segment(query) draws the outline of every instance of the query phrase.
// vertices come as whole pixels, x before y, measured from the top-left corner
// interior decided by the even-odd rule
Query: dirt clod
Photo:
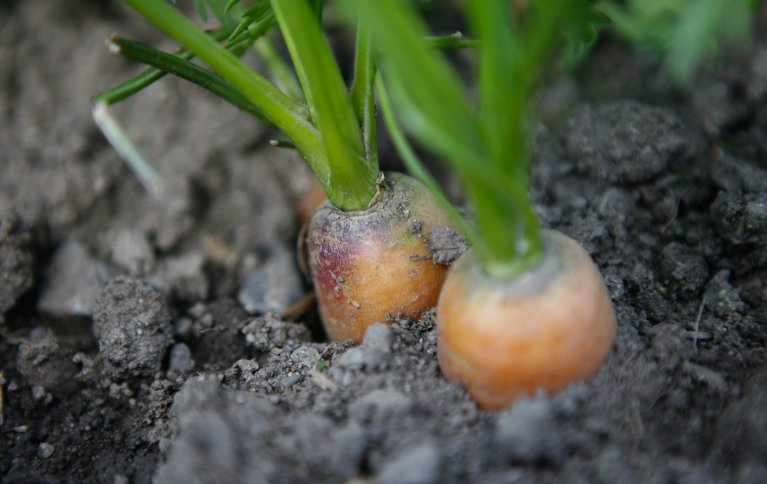
[[[65,395],[75,390],[77,385],[73,378],[78,370],[72,360],[72,351],[65,348],[51,335],[44,334],[24,342],[19,347],[16,364],[19,371],[31,386],[53,392],[60,396]]]
[[[104,286],[97,299],[94,314],[94,331],[98,338],[100,353],[112,367],[115,374],[120,376],[143,375],[150,375],[160,370],[166,350],[171,342],[170,317],[159,292],[144,282],[122,276],[111,280]]]
[[[248,344],[261,351],[268,351],[272,348],[282,348],[288,345],[293,346],[301,342],[310,341],[310,335],[307,329],[304,325],[282,321],[270,315],[255,319],[247,324],[242,330]]]
[[[521,401],[500,416],[496,424],[494,439],[499,448],[503,449],[506,458],[513,462],[524,463],[545,463],[553,465],[560,464],[566,455],[566,443],[563,437],[561,428],[556,421],[553,407],[548,399],[544,397]]]
[[[617,102],[598,106],[586,105],[577,109],[566,122],[564,133],[564,144],[566,152],[575,159],[579,169],[596,177],[622,183],[638,183],[650,180],[662,173],[670,162],[690,157],[694,142],[686,132],[679,117],[669,110],[633,102]]]
[[[432,251],[432,259],[435,264],[446,265],[450,265],[469,248],[468,242],[461,234],[447,227],[439,226],[430,233],[425,246]]]
[[[379,482],[383,484],[393,484],[406,482],[416,484],[429,484],[439,482],[441,454],[434,442],[428,441],[404,448],[389,461],[384,464],[379,472]]]
[[[31,241],[29,232],[23,226],[17,215],[9,211],[2,211],[0,215],[0,315],[10,309],[24,293],[32,287],[33,281],[33,257],[30,245]]]
[[[767,244],[767,192],[760,193],[720,192],[711,207],[711,214],[721,233],[729,242],[736,245],[747,244],[763,247]]]
[[[689,247],[677,242],[672,242],[662,249],[660,256],[660,264],[661,277],[670,285],[671,289],[683,296],[689,296],[697,294],[703,287],[708,279],[708,267],[704,259]]]

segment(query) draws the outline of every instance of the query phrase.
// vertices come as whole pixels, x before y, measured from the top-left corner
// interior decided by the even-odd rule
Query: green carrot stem
[[[91,100],[94,104],[97,102],[102,101],[108,104],[114,104],[123,100],[139,92],[165,76],[167,73],[160,69],[154,67],[150,67],[137,75],[112,88],[103,91],[93,96]],[[212,38],[218,41],[225,39],[229,33],[228,29],[221,28],[208,33]],[[182,59],[188,60],[193,57],[192,52],[187,49],[177,49],[174,55]]]
[[[392,104],[384,82],[379,74],[376,78],[376,87],[379,98],[379,103],[385,124],[393,143],[409,172],[420,181],[434,194],[437,200],[459,229],[480,254],[487,256],[486,250],[477,232],[466,220],[449,200],[446,194],[424,166],[420,159],[408,141],[404,133],[397,122]]]
[[[274,0],[272,6],[295,67],[309,107],[312,120],[320,132],[331,177],[324,184],[329,200],[338,208],[345,211],[357,211],[367,207],[376,194],[376,180],[379,171],[377,161],[367,159],[359,126],[349,94],[337,63],[329,46],[324,38],[317,18],[318,14],[305,0]]]
[[[453,49],[472,49],[481,47],[479,40],[465,38],[461,32],[453,32],[455,33],[438,36],[427,36],[426,39],[427,44],[433,47],[450,50]]]
[[[241,93],[235,89],[225,80],[220,76],[205,69],[193,63],[180,58],[174,55],[157,50],[145,44],[114,36],[109,39],[120,54],[128,58],[154,67],[189,81],[218,96],[237,107],[265,121],[263,114]]]
[[[377,71],[375,55],[369,30],[364,26],[362,22],[358,22],[357,26],[354,71],[354,77],[352,87],[352,102],[358,121],[362,128],[362,134],[366,157],[369,163],[377,165],[378,161],[378,154],[376,124],[376,113],[374,85]]]

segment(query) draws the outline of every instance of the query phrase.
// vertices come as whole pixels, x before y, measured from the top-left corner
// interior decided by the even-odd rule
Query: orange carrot
[[[418,318],[422,312],[433,307],[436,303],[447,272],[446,267],[434,264],[431,259],[431,251],[424,245],[432,230],[438,226],[453,227],[452,223],[429,191],[414,179],[400,174],[389,173],[387,177],[387,186],[380,201],[369,209],[357,212],[343,212],[327,203],[320,208],[311,219],[307,241],[310,268],[323,324],[330,339],[361,341],[367,327],[374,322],[386,322],[394,317]]]
[[[502,409],[519,397],[532,395],[539,389],[554,392],[562,389],[570,383],[587,380],[596,374],[610,352],[616,333],[615,313],[600,273],[585,250],[573,240],[558,232],[543,231],[544,257],[540,264],[511,280],[502,280],[486,275],[470,251],[463,255],[450,271],[438,303],[438,356],[440,366],[447,379],[460,381],[481,407],[496,410]]]

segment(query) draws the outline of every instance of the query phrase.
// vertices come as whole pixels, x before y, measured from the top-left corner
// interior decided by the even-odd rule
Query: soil
[[[309,292],[291,254],[299,228],[293,206],[311,178],[293,152],[268,147],[270,133],[246,115],[174,79],[166,79],[113,110],[162,174],[165,190],[154,196],[146,193],[99,134],[89,116],[89,96],[136,72],[136,67],[110,55],[102,42],[113,31],[152,41],[158,36],[113,2],[25,0],[0,2],[0,423],[0,474],[3,482],[581,482],[767,482],[767,138],[767,18],[762,10],[754,43],[741,57],[726,59],[717,71],[701,74],[687,91],[668,85],[655,62],[610,39],[603,41],[577,73],[550,78],[537,101],[539,117],[534,145],[533,194],[544,225],[564,232],[583,244],[602,270],[618,315],[618,338],[609,361],[593,381],[571,386],[557,395],[539,394],[497,414],[479,410],[458,385],[445,382],[435,360],[436,333],[433,315],[370,327],[361,345],[325,342],[312,306],[290,321],[285,310],[305,303]]]

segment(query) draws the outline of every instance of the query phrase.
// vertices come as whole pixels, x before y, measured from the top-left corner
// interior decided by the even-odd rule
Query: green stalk
[[[292,69],[279,53],[271,40],[267,37],[261,37],[256,41],[254,46],[259,56],[264,63],[270,78],[278,88],[296,100],[304,100],[304,95]]]
[[[474,108],[472,98],[444,57],[424,42],[426,29],[410,3],[403,0],[338,0],[371,26],[376,44],[381,49],[382,69],[403,125],[413,137],[456,169],[475,214],[477,236],[473,237],[477,254],[485,272],[504,278],[511,278],[539,262],[542,252],[539,223],[528,193],[528,165],[526,116],[529,96],[554,39],[555,27],[561,0],[540,0],[531,5],[532,14],[527,22],[518,22],[513,27],[506,0],[476,0],[464,3],[479,45],[480,65],[477,86],[479,93],[479,108]]]
[[[244,96],[221,77],[189,61],[182,59],[177,56],[160,51],[145,44],[113,36],[109,41],[115,51],[132,60],[146,64],[189,81],[197,85],[241,109],[265,121],[263,114]]]
[[[139,74],[116,86],[101,92],[92,97],[91,102],[96,103],[102,101],[109,105],[119,102],[139,92],[165,76],[167,73],[160,69],[154,67],[150,67]],[[216,40],[224,40],[229,34],[229,30],[224,28],[219,28],[208,34]],[[191,59],[193,55],[188,49],[179,49],[173,54],[182,59],[187,60]]]
[[[471,49],[480,47],[480,43],[475,39],[466,39],[461,32],[453,32],[455,33],[438,36],[427,36],[426,39],[428,45],[438,48],[451,50],[458,49]]]
[[[247,98],[279,129],[295,143],[324,186],[330,181],[330,171],[326,153],[319,132],[306,117],[303,107],[244,64],[233,54],[203,33],[197,26],[175,9],[161,0],[123,0],[170,37],[186,47],[220,74]]]
[[[378,165],[378,152],[376,130],[376,113],[374,83],[377,73],[375,55],[369,30],[358,20],[355,47],[354,77],[352,87],[352,103],[359,123],[362,127],[362,134],[366,157],[370,164]]]
[[[379,74],[376,78],[376,87],[379,97],[379,102],[384,121],[390,137],[405,165],[409,172],[415,177],[434,194],[437,200],[459,229],[467,238],[471,244],[478,248],[477,252],[483,252],[485,248],[481,241],[477,232],[466,220],[449,200],[446,194],[424,166],[407,139],[396,120],[393,107],[386,86]]]
[[[331,50],[324,38],[317,19],[317,13],[303,0],[273,0],[272,6],[295,67],[309,107],[312,120],[320,131],[330,172],[330,179],[324,184],[329,199],[336,207],[346,211],[355,211],[367,208],[376,193],[375,181],[379,172],[377,162],[366,159],[362,137],[352,103],[342,76]]]

